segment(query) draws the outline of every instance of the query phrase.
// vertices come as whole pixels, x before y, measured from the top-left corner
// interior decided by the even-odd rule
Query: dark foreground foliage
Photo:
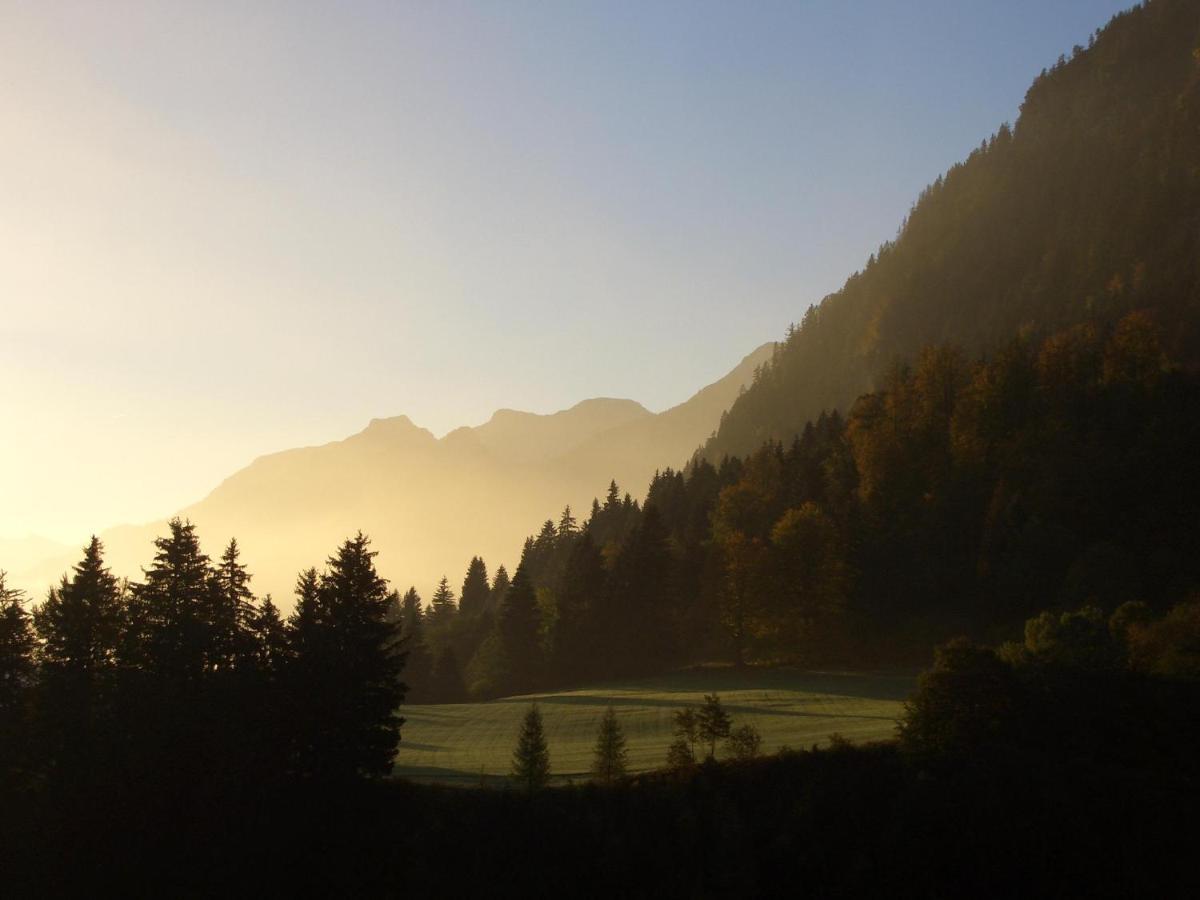
[[[312,783],[217,798],[197,789],[189,798],[144,796],[80,808],[69,799],[33,794],[5,808],[2,841],[7,896],[96,893],[117,887],[124,896],[250,895],[397,896],[435,890],[440,896],[774,896],[784,893],[808,896],[1185,896],[1195,881],[1193,812],[1200,795],[1195,771],[1157,770],[1042,755],[1038,762],[992,760],[987,767],[958,764],[930,768],[890,745],[799,752],[741,764],[708,764],[688,775],[650,775],[609,788],[590,786],[537,792],[466,790],[392,782],[358,782],[333,789]]]

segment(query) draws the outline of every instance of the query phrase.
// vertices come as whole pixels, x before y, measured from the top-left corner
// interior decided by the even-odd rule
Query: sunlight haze
[[[114,524],[155,520],[200,499],[228,475],[264,453],[345,438],[379,416],[405,414],[437,434],[485,422],[498,407],[553,412],[591,396],[628,397],[661,411],[715,380],[843,281],[896,226],[923,186],[1016,112],[1029,79],[1124,4],[1081,0],[1069,3],[757,4],[752,15],[730,4],[359,4],[355,17],[339,17],[337,4],[0,3],[0,299],[0,396],[8,438],[0,447],[0,536],[42,535],[74,545]]]

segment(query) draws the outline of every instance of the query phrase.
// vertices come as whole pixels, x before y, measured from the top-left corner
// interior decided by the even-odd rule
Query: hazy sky
[[[734,3],[298,3],[0,2],[0,537],[38,533],[73,542],[116,522],[153,520],[198,497],[260,452],[341,438],[375,417],[405,413],[437,433],[485,420],[497,406],[552,411],[590,396],[630,396],[657,410],[680,401],[797,319],[890,236],[922,187],[1016,113],[1030,79],[1128,3],[1109,0]]]

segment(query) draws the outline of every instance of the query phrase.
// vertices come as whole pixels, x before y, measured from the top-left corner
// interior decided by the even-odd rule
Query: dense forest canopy
[[[1169,354],[1187,368],[1200,364],[1200,58],[1200,18],[1194,0],[1160,0],[1129,10],[1034,80],[1014,127],[1005,126],[923,192],[894,241],[888,242],[837,292],[809,310],[750,389],[737,400],[702,453],[709,461],[752,453],[766,440],[788,442],[824,410],[846,410],[859,394],[882,385],[893,363],[913,360],[924,346],[950,342],[971,356],[993,351],[1020,333],[1037,339],[1079,323],[1106,329],[1133,310],[1149,310],[1161,328]]]

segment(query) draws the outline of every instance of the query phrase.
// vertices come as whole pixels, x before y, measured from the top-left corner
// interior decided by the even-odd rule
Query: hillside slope
[[[964,162],[937,179],[921,196],[894,242],[885,245],[836,292],[811,309],[788,337],[774,365],[736,403],[703,453],[710,459],[749,453],[768,439],[787,440],[824,409],[846,409],[858,395],[879,386],[883,375],[898,361],[911,361],[922,346],[950,341],[972,354],[992,351],[1018,335],[1040,336],[1086,320],[1103,327],[1135,309],[1150,309],[1161,328],[1170,357],[1194,365],[1200,362],[1200,33],[1200,1],[1154,0],[1117,17],[1090,42],[1040,76],[1029,89],[1015,127],[1003,127]]]

